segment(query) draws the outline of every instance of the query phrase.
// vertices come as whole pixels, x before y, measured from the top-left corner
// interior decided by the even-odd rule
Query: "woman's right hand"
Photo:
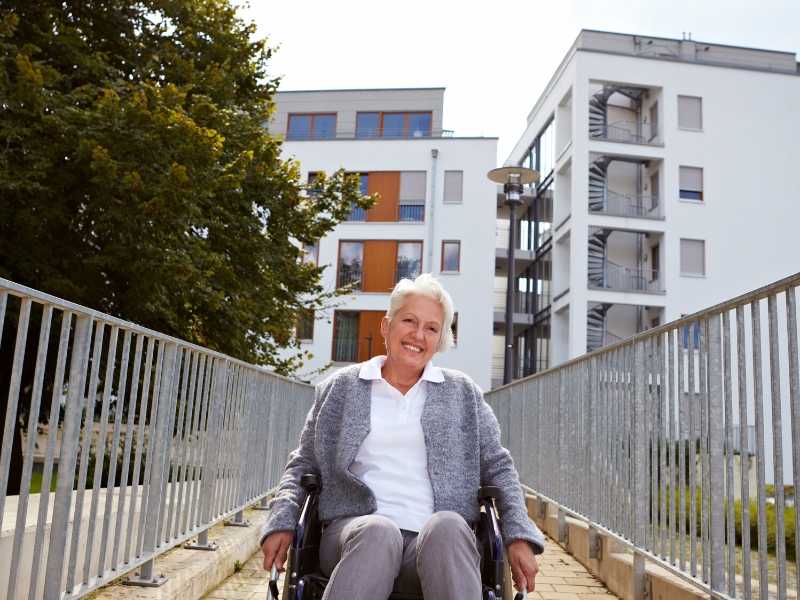
[[[277,531],[266,537],[262,545],[262,551],[264,555],[263,567],[266,571],[270,571],[274,564],[279,571],[283,571],[287,556],[288,549],[293,539],[294,533],[290,531]]]

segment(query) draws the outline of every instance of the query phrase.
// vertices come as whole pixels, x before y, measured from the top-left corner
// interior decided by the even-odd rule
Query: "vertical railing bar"
[[[138,422],[134,460],[130,506],[130,510],[128,515],[127,534],[125,542],[125,564],[131,561],[130,549],[133,544],[134,517],[138,498],[139,481],[141,477],[141,463],[144,446],[145,431],[148,412],[150,404],[149,399],[152,374],[152,361],[156,341],[152,338],[148,338],[145,354],[145,360],[144,373],[142,379],[142,389],[139,401]],[[139,509],[139,518],[136,529],[137,534],[134,549],[134,557],[139,555],[140,540],[145,507],[144,503],[145,493],[144,480],[142,480],[142,496],[138,503]],[[144,336],[139,337],[144,340]],[[138,386],[138,376],[136,380]]]
[[[758,544],[759,590],[760,600],[768,600],[767,547],[766,505],[765,475],[766,477],[763,403],[762,374],[762,344],[759,300],[754,300],[751,304],[753,359],[754,401],[756,436],[756,451],[758,514]]]
[[[693,322],[690,326],[687,336],[687,343],[688,415],[688,423],[690,447],[689,454],[689,513],[690,572],[692,576],[697,577],[697,529],[696,525],[697,517],[696,513],[697,499],[697,483],[696,479],[697,469],[697,445],[699,441],[700,435],[696,437],[695,418],[697,399],[695,392],[695,359],[694,328],[699,326],[698,322]]]
[[[592,396],[592,404],[594,413],[587,415],[589,425],[593,432],[592,438],[593,448],[590,454],[590,471],[588,475],[592,483],[591,490],[593,505],[593,521],[604,523],[610,522],[609,511],[611,504],[609,500],[610,491],[611,463],[612,458],[610,440],[610,425],[608,417],[610,406],[607,384],[604,377],[608,356],[602,355],[592,360],[592,369],[590,389]],[[602,416],[602,423],[598,424],[595,419],[594,414]],[[597,473],[602,464],[601,477],[593,477],[592,473]]]
[[[192,445],[195,433],[195,413],[198,369],[200,356],[195,352],[190,352],[190,386],[187,398],[187,411],[184,427],[185,434],[181,454],[181,465],[178,478],[179,484],[178,506],[180,507],[180,518],[175,521],[174,537],[183,534],[186,530],[186,523],[190,508],[189,490],[190,486],[189,473]],[[186,497],[184,502],[184,491],[186,491]]]
[[[101,537],[101,545],[98,557],[98,568],[96,572],[97,576],[101,577],[106,569],[105,565],[112,507],[113,495],[116,482],[116,471],[118,448],[120,441],[122,418],[127,382],[128,366],[132,334],[131,330],[126,330],[123,342],[122,357],[119,374],[115,406],[114,425],[109,462],[109,467],[104,516],[104,522]],[[125,489],[126,481],[120,478],[119,486],[120,492]],[[122,503],[118,497],[117,515],[122,513]],[[112,563],[112,570],[117,563]]]
[[[23,367],[24,363],[32,300],[28,298],[23,298],[20,307],[8,393],[3,433],[4,442],[0,451],[0,531],[3,521],[6,495],[10,473],[10,462],[13,443],[9,443],[14,434],[17,417],[17,411]]]
[[[218,470],[219,478],[217,501],[217,515],[228,511],[228,486],[230,475],[230,448],[232,441],[231,424],[234,407],[234,392],[238,379],[238,369],[236,364],[228,365],[228,377],[226,383],[224,395],[224,408],[221,426],[221,445],[220,462]]]
[[[731,356],[732,346],[730,336],[730,314],[727,310],[722,313],[723,390],[724,397],[725,469],[725,495],[727,512],[726,519],[726,537],[727,559],[726,567],[727,589],[728,596],[736,597],[736,546],[734,498],[734,441],[733,434],[734,430],[732,384],[732,363]]]
[[[204,521],[209,522],[220,513],[218,499],[221,477],[221,469],[220,464],[223,459],[223,426],[226,407],[226,394],[228,374],[228,362],[224,360],[217,360],[215,368],[214,391],[213,434],[210,439],[215,442],[210,446],[213,468],[209,468],[209,492],[204,495],[203,501],[208,503],[208,510]]]
[[[85,362],[89,352],[92,324],[92,319],[87,316],[79,316],[76,322],[69,377],[69,384],[59,460],[59,475],[57,479],[50,530],[49,549],[66,548],[67,532],[74,476],[80,435],[86,371]],[[62,587],[62,577],[65,564],[63,553],[48,551],[47,556],[44,593],[44,600],[60,600]]]
[[[181,484],[183,449],[185,417],[188,412],[187,402],[188,392],[188,377],[190,369],[191,353],[188,348],[181,348],[178,354],[178,372],[180,376],[180,388],[176,394],[176,400],[179,404],[177,421],[174,428],[170,431],[171,449],[168,469],[169,493],[169,507],[163,540],[166,544],[173,536],[177,536],[177,531],[173,531],[173,522],[177,526],[179,518],[179,502],[175,500],[178,493],[178,488]],[[174,456],[177,450],[177,457]]]
[[[77,564],[77,555],[81,533],[81,526],[83,513],[84,497],[88,466],[88,459],[90,454],[93,435],[96,394],[98,383],[101,354],[104,336],[105,323],[101,321],[96,321],[88,392],[82,389],[83,418],[84,422],[83,428],[84,432],[80,450],[79,478],[75,503],[70,540],[69,562],[67,574],[67,590],[72,590],[75,584],[75,579]]]
[[[654,361],[655,349],[654,339],[651,335],[645,341],[645,392],[647,420],[649,453],[648,470],[650,493],[649,539],[646,547],[655,555],[659,555],[659,531],[658,512],[659,508],[657,474],[658,462],[658,435],[659,423],[655,389],[654,373],[655,359]]]
[[[4,327],[5,315],[7,307],[8,291],[0,291],[0,343],[2,343],[2,339]]]
[[[49,303],[43,307],[38,342],[33,386],[31,397],[28,419],[28,430],[22,475],[19,492],[8,583],[8,599],[17,597],[16,593],[18,568],[26,524],[30,487],[33,467],[33,457],[38,430],[39,415],[49,342],[53,308]]]
[[[151,374],[148,370],[148,380],[151,375],[153,379],[149,403],[150,407],[149,411],[150,421],[147,438],[146,455],[143,478],[139,520],[137,533],[136,556],[142,556],[144,549],[145,526],[148,513],[157,512],[158,508],[151,505],[151,492],[153,463],[159,456],[153,452],[153,446],[155,442],[158,424],[157,416],[159,415],[160,389],[162,382],[162,370],[166,343],[160,340],[150,340],[158,342],[155,371]]]
[[[633,406],[635,471],[634,484],[634,500],[635,504],[634,513],[634,543],[641,548],[646,547],[647,539],[649,495],[648,483],[648,451],[647,444],[648,436],[647,425],[648,417],[646,401],[646,354],[647,350],[645,342],[639,340],[634,347],[634,385],[635,389]]]
[[[160,466],[161,470],[158,516],[156,520],[156,548],[163,546],[168,542],[167,533],[167,526],[172,514],[173,492],[175,486],[173,464],[175,438],[173,433],[175,426],[175,412],[176,404],[180,401],[178,396],[181,378],[182,363],[181,358],[184,349],[176,345],[174,349],[174,363],[166,372],[169,376],[166,399],[169,403],[169,409],[165,414],[166,422],[164,426],[165,436],[164,440],[166,445],[163,459]],[[169,503],[166,501],[169,495]]]
[[[677,384],[676,395],[678,406],[678,434],[679,514],[678,518],[679,524],[678,541],[679,568],[685,572],[685,565],[688,541],[686,508],[687,500],[687,484],[686,477],[689,447],[689,440],[691,440],[688,393],[683,392],[685,387],[689,389],[686,380],[688,376],[688,362],[684,368],[684,358],[688,358],[688,349],[683,348],[681,330],[676,328],[677,374]]]
[[[245,459],[249,445],[247,443],[246,432],[245,436],[239,435],[236,436],[238,442],[237,455],[236,461],[237,465],[238,477],[235,504],[238,508],[243,504],[245,496],[244,490],[247,461]],[[240,412],[237,427],[239,431],[247,431],[247,426],[250,421],[248,413],[249,405],[248,398],[250,391],[250,381],[248,369],[243,367],[242,370],[242,376],[243,380],[241,386]]]
[[[711,559],[710,552],[710,492],[709,479],[710,475],[709,418],[708,369],[708,319],[701,321],[700,332],[699,375],[701,419],[701,506],[700,510],[701,518],[701,530],[703,581],[709,584],[710,578]]]
[[[799,353],[798,342],[796,288],[788,288],[786,292],[786,299],[788,342],[789,383],[792,451],[793,479],[795,494],[800,487],[800,376],[798,362]],[[800,591],[800,507],[796,507],[794,512],[795,552],[795,589]]]
[[[719,499],[724,498],[724,419],[722,377],[722,350],[719,314],[713,314],[707,322],[708,332],[707,340],[708,370],[707,388],[708,406],[707,420],[708,424],[709,449],[708,458],[709,464],[707,489],[709,493],[704,505],[710,508],[709,519],[708,554],[704,556],[704,562],[708,564],[711,589],[717,591],[722,591],[725,586],[724,553],[725,543],[725,505]],[[711,501],[712,495],[716,501]]]
[[[743,597],[747,600],[751,600],[752,595],[751,584],[751,562],[750,517],[749,478],[750,455],[747,431],[748,423],[746,360],[745,331],[745,315],[743,306],[736,306],[737,371],[739,415],[741,470],[740,475],[742,511],[742,559]]]
[[[784,512],[785,508],[783,464],[783,446],[782,442],[783,432],[781,404],[781,387],[780,380],[781,376],[777,308],[777,296],[772,294],[768,296],[768,325],[770,366],[773,462],[775,499],[775,539],[778,600],[786,600],[786,589],[787,585]]]
[[[106,355],[106,366],[104,379],[99,433],[95,447],[95,460],[91,501],[83,571],[83,583],[88,585],[91,571],[91,561],[95,542],[94,538],[97,519],[98,504],[102,480],[101,479],[107,441],[107,421],[115,367],[119,326],[113,326]],[[104,520],[110,516],[105,514]],[[109,488],[106,493],[112,493]],[[110,465],[110,469],[114,468]]]
[[[72,312],[63,312],[61,318],[61,325],[57,358],[51,397],[50,411],[48,419],[48,437],[46,453],[42,478],[36,530],[32,560],[28,600],[33,600],[37,595],[38,580],[40,573],[40,566],[50,498],[51,481],[57,437],[59,417],[69,343],[70,334],[72,327]]]
[[[670,545],[669,556],[670,564],[676,565],[676,538],[679,534],[678,526],[676,521],[677,515],[678,490],[677,473],[678,432],[677,427],[677,407],[678,391],[675,384],[676,380],[675,357],[676,346],[675,342],[676,330],[666,331],[667,340],[668,364],[667,380],[668,386],[667,394],[669,438],[669,531]]]
[[[624,471],[625,467],[623,437],[626,431],[625,424],[626,407],[625,403],[624,388],[622,384],[622,375],[625,367],[624,362],[627,351],[624,347],[615,351],[613,368],[611,372],[613,387],[614,402],[617,416],[622,418],[615,419],[614,437],[615,453],[614,504],[616,514],[615,521],[616,530],[622,534],[625,530],[624,517],[627,513],[624,502],[626,496]]]
[[[238,466],[238,450],[240,437],[238,433],[241,411],[241,399],[243,387],[243,370],[241,366],[237,365],[236,370],[236,382],[232,392],[230,417],[228,426],[229,432],[228,461],[228,479],[226,493],[226,503],[228,510],[233,510],[236,506],[236,497],[239,471]]]
[[[659,442],[660,464],[659,475],[661,495],[661,506],[660,510],[661,516],[661,557],[666,560],[669,553],[668,548],[667,495],[668,491],[667,480],[667,429],[669,421],[668,409],[669,405],[667,393],[664,342],[664,335],[659,333],[656,337],[657,359],[657,368],[656,373],[658,380],[656,389],[659,414],[660,418],[659,435]]]
[[[143,346],[143,336],[137,333],[133,367],[131,377],[130,388],[128,395],[128,413],[126,425],[125,442],[123,453],[123,463],[118,496],[118,502],[114,545],[112,553],[112,568],[117,568],[121,541],[122,525],[128,494],[132,491],[134,484],[133,480],[128,486],[128,478],[135,426],[136,404]],[[126,543],[130,539],[132,532],[130,525],[126,531]],[[132,497],[129,510],[131,516],[136,508]]]
[[[211,383],[213,367],[213,359],[203,354],[201,366],[202,374],[201,378],[202,386],[199,390],[200,395],[200,413],[197,428],[197,436],[196,445],[193,455],[192,480],[192,508],[189,528],[197,527],[202,520],[203,514],[198,515],[200,507],[200,492],[204,478],[208,476],[206,469],[206,447],[208,439],[208,409],[211,396]]]

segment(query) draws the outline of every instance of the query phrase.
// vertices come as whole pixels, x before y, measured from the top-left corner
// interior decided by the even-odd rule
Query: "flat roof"
[[[323,93],[340,92],[376,92],[419,91],[434,91],[443,90],[447,89],[443,86],[441,87],[415,87],[393,88],[350,88],[328,89],[291,90],[279,90],[275,93],[283,94],[292,93]]]

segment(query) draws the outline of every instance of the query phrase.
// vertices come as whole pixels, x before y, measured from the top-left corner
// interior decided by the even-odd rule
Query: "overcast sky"
[[[397,3],[351,0],[311,0],[304,2],[254,2],[244,13],[258,24],[258,36],[266,36],[278,50],[271,61],[271,74],[282,78],[281,90],[407,87],[446,87],[443,128],[454,130],[457,136],[479,135],[499,137],[498,164],[503,162],[523,131],[527,115],[581,28],[677,38],[690,31],[694,40],[800,53],[800,0],[565,0],[552,2],[499,0],[488,2],[412,0]]]

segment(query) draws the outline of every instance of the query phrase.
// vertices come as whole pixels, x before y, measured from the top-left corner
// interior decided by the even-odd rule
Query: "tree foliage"
[[[242,20],[228,0],[3,0],[0,10],[0,275],[164,332],[288,374],[304,359],[292,331],[298,315],[303,308],[319,308],[333,297],[320,286],[321,268],[303,262],[295,242],[313,243],[346,217],[354,203],[367,208],[374,199],[359,196],[357,179],[342,172],[316,179],[313,200],[304,191],[297,162],[280,160],[281,145],[265,131],[278,81],[267,70],[272,51],[265,40],[254,39],[255,26]],[[290,357],[279,357],[277,350],[286,347],[298,350]]]

